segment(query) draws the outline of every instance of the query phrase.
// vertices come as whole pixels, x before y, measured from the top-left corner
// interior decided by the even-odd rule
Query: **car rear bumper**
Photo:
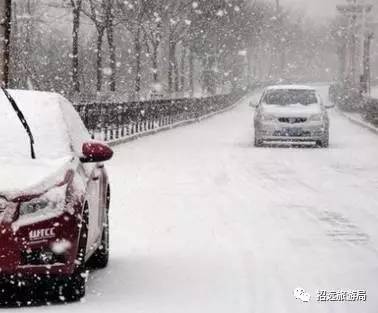
[[[61,215],[44,221],[16,228],[11,224],[0,224],[0,276],[5,280],[8,278],[27,279],[31,277],[42,276],[69,276],[75,271],[78,265],[76,261],[80,234],[80,222],[75,214],[63,213]]]
[[[320,141],[324,139],[328,134],[328,126],[323,124],[316,124],[314,123],[293,125],[291,124],[273,124],[263,124],[257,125],[255,129],[255,133],[259,140],[272,142],[276,141],[305,142]]]
[[[314,142],[321,141],[322,139],[322,137],[304,137],[286,136],[273,136],[269,137],[261,137],[260,140],[268,142],[299,142],[297,143]]]

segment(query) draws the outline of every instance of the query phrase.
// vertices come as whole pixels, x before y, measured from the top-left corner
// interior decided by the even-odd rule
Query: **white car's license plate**
[[[288,128],[284,130],[284,134],[286,134],[286,136],[297,137],[299,137],[303,135],[303,130],[300,128]]]

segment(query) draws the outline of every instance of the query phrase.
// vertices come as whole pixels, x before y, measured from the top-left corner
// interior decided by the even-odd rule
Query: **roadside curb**
[[[376,134],[378,134],[378,128],[372,125],[367,122],[361,120],[351,115],[346,112],[344,112],[338,108],[336,108],[337,112],[339,112],[342,116],[346,118],[351,122],[368,130]]]
[[[185,126],[191,124],[198,123],[202,121],[210,118],[217,115],[230,111],[240,104],[247,98],[251,95],[248,94],[230,106],[224,109],[214,112],[208,114],[201,117],[196,118],[178,122],[171,125],[164,126],[159,128],[143,132],[143,133],[136,134],[126,137],[105,142],[110,146],[115,146],[129,142],[135,141],[140,138],[150,136],[161,132],[170,130],[176,128]]]

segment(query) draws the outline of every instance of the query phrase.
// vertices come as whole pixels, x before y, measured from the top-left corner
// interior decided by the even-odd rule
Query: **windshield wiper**
[[[36,159],[36,157],[34,147],[34,140],[33,135],[29,126],[22,112],[19,108],[16,102],[6,89],[2,87],[0,87],[7,98],[11,104],[24,128],[26,131],[29,137],[30,142],[31,156],[32,159]]]

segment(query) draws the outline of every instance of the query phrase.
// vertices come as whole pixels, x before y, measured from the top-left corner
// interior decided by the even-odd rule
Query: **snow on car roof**
[[[64,98],[57,94],[45,92],[14,90],[8,90],[23,113],[30,127],[34,137],[35,143],[35,149],[37,158],[57,159],[63,156],[72,155],[71,140],[68,130],[68,127],[64,116],[68,106],[73,106]],[[30,145],[28,136],[16,114],[4,93],[0,89],[0,157],[13,158],[30,158]]]
[[[309,90],[314,91],[317,90],[313,87],[308,86],[304,85],[274,85],[266,88],[266,90]]]
[[[80,155],[82,148],[82,143],[91,139],[82,121],[70,102],[59,94],[44,92],[13,90],[9,90],[9,94],[13,97],[29,125],[34,138],[35,144],[36,160],[31,158],[29,137],[4,93],[0,89],[0,161],[2,165],[0,171],[0,197],[11,199],[21,194],[38,194],[63,180],[68,169],[72,168],[75,154]]]

